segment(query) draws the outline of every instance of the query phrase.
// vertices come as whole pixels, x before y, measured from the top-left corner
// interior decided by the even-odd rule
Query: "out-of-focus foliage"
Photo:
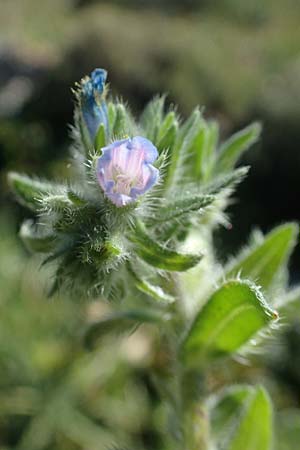
[[[120,338],[106,338],[101,345],[87,352],[82,346],[82,336],[87,325],[109,311],[97,302],[75,306],[65,298],[45,299],[42,272],[37,274],[38,267],[19,246],[10,232],[12,223],[1,216],[0,271],[1,293],[0,350],[0,449],[25,449],[97,449],[112,448],[117,434],[126,446],[131,444],[124,438],[130,432],[140,440],[142,449],[143,434],[155,434],[155,428],[149,430],[152,420],[149,409],[151,402],[143,374],[151,359],[149,330],[141,330],[135,337],[127,338],[120,347]],[[155,401],[152,410],[156,415]]]

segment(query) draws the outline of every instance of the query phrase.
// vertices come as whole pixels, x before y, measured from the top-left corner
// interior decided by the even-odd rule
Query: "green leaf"
[[[38,181],[11,171],[8,175],[8,181],[11,188],[14,193],[21,204],[34,211],[37,211],[41,209],[41,200],[44,196],[49,194],[49,193],[57,191],[58,187],[54,185],[47,182]]]
[[[160,269],[171,271],[185,271],[193,267],[198,264],[202,257],[200,254],[184,254],[165,248],[151,238],[142,224],[137,223],[136,228],[130,238],[131,241],[134,245],[134,250],[138,256],[151,265]]]
[[[73,189],[69,188],[67,192],[67,194],[68,198],[73,205],[77,207],[84,207],[88,205],[87,199],[86,201],[83,197],[83,196],[74,191]]]
[[[247,249],[232,263],[225,269],[225,273],[226,277],[234,277],[239,274],[244,278],[250,279],[254,281],[265,289],[268,289],[276,279],[280,270],[286,265],[290,255],[295,245],[298,232],[298,226],[294,222],[277,227],[273,231],[266,235],[263,241],[252,248]]]
[[[182,345],[182,356],[185,362],[192,366],[197,366],[209,358],[216,358],[229,355],[238,350],[245,344],[258,332],[262,330],[269,324],[272,319],[277,318],[277,313],[268,306],[258,288],[249,282],[243,281],[229,281],[224,284],[215,292],[211,296],[203,307],[199,311],[194,320]]]
[[[257,141],[260,135],[261,131],[261,125],[256,122],[242,130],[236,133],[231,137],[221,146],[215,168],[215,172],[218,173],[232,170],[234,167],[237,161],[246,150]]]
[[[113,137],[114,123],[115,125],[116,115],[116,110],[115,105],[113,102],[109,102],[108,105],[108,117],[109,133],[109,137],[111,138]]]
[[[165,185],[167,189],[174,185],[177,181],[183,178],[184,171],[184,167],[186,163],[189,159],[193,153],[194,146],[197,136],[202,125],[202,118],[200,113],[198,109],[195,109],[191,115],[187,120],[180,128],[177,134],[177,139],[173,147],[172,152],[170,156],[170,162],[167,168],[165,180]]]
[[[214,122],[207,123],[203,121],[203,125],[196,138],[194,143],[195,151],[195,156],[192,160],[192,169],[195,175],[196,180],[203,179],[205,180],[209,178],[210,173],[212,165],[215,155],[215,150],[217,145],[219,133],[219,129],[216,123]]]
[[[95,148],[98,153],[101,149],[101,148],[105,147],[106,143],[106,134],[105,125],[102,123],[101,123],[98,129],[95,139]]]
[[[168,222],[172,220],[177,219],[188,214],[192,212],[199,212],[204,208],[212,204],[216,197],[212,195],[201,194],[201,195],[190,196],[185,198],[181,198],[164,206],[160,206],[157,212],[149,222],[152,223]]]
[[[158,301],[167,304],[173,303],[176,299],[172,296],[163,291],[163,290],[160,286],[156,286],[150,283],[146,280],[141,278],[137,274],[133,269],[129,263],[127,266],[129,272],[133,278],[136,288],[140,291]]]
[[[221,447],[228,435],[228,430],[232,429],[237,420],[240,416],[245,404],[256,389],[252,386],[242,385],[235,385],[225,389],[216,395],[212,396],[208,400],[209,413],[212,430],[212,434],[216,443],[217,448]]]
[[[56,245],[56,235],[52,234],[46,234],[41,231],[31,220],[26,220],[22,225],[20,231],[20,236],[28,249],[33,252],[49,253],[49,252],[53,251]]]
[[[236,424],[227,443],[224,447],[224,450],[271,450],[273,434],[272,417],[272,405],[269,396],[263,387],[257,387],[246,403],[239,420]]]
[[[113,132],[113,137],[120,139],[132,134],[133,130],[132,120],[129,111],[126,110],[125,106],[121,103],[120,103],[115,106],[116,115],[114,123]]]
[[[41,199],[40,203],[40,207],[41,211],[45,211],[50,212],[54,211],[59,212],[73,207],[75,205],[71,201],[67,193],[63,193],[55,194],[50,194],[46,195]]]
[[[172,148],[176,139],[178,128],[178,122],[174,111],[170,111],[166,116],[159,130],[157,140],[157,147],[159,151]]]
[[[141,116],[141,124],[143,129],[145,133],[145,137],[146,137],[156,145],[157,144],[158,132],[159,129],[163,120],[163,113],[165,100],[165,96],[157,96],[153,100],[149,102]]]
[[[124,332],[137,326],[142,323],[160,323],[169,319],[168,314],[164,314],[160,311],[156,311],[144,309],[142,310],[129,310],[112,313],[100,320],[90,325],[85,332],[83,338],[85,345],[90,348],[104,335],[108,333]]]
[[[206,194],[216,195],[223,191],[225,189],[231,189],[237,184],[241,182],[247,174],[249,169],[248,167],[242,167],[240,168],[235,170],[228,174],[218,177],[204,189]]]

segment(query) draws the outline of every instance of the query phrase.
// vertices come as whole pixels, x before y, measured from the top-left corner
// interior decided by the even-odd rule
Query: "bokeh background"
[[[265,231],[286,220],[300,220],[300,0],[223,0],[219,1],[197,0],[0,0],[0,233],[0,449],[97,449],[96,418],[106,416],[93,398],[98,381],[91,374],[101,370],[91,355],[89,372],[80,346],[76,344],[83,316],[82,305],[76,309],[65,298],[51,303],[45,299],[43,282],[47,274],[39,271],[17,238],[18,224],[28,213],[15,204],[6,184],[7,170],[13,170],[57,178],[68,175],[69,125],[72,121],[73,101],[71,89],[75,82],[96,67],[107,68],[113,94],[126,99],[137,115],[153,94],[168,92],[168,102],[178,104],[178,111],[185,117],[197,104],[203,105],[204,115],[219,120],[223,137],[254,120],[260,120],[264,126],[261,142],[245,156],[243,162],[252,166],[251,174],[239,189],[236,199],[229,210],[233,226],[231,230],[224,230],[216,235],[220,258],[224,259],[246,241],[251,228],[258,227]],[[268,377],[268,384],[280,384],[279,404],[295,407],[300,404],[300,322],[295,312],[293,323],[283,333],[280,356],[275,356],[267,369],[257,369],[260,377]],[[144,371],[144,361],[137,358],[140,375],[135,386],[128,386],[128,396],[137,394],[144,404],[145,417],[135,424],[136,410],[129,400],[122,406],[126,420],[118,412],[118,404],[113,405],[109,420],[114,428],[120,423],[139,436],[145,446],[150,439],[153,448],[159,448],[151,420],[159,422],[160,414]],[[70,409],[63,416],[73,418],[60,420],[55,417],[61,406],[51,406],[47,421],[36,414],[45,398],[59,397],[57,390],[64,390],[73,371],[76,388],[68,396]],[[296,283],[300,277],[300,250],[293,257],[291,267],[291,282]],[[116,379],[130,367],[130,363],[113,372]],[[112,381],[110,394],[121,388],[118,379]],[[293,429],[300,430],[300,420],[294,418]],[[75,408],[75,404],[86,412],[86,416]],[[85,422],[91,416],[94,422]]]

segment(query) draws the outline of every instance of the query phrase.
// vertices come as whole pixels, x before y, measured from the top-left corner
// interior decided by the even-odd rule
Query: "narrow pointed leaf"
[[[122,103],[120,103],[115,106],[116,115],[114,123],[113,133],[113,137],[120,139],[132,134],[133,130],[132,131],[132,126],[130,114]]]
[[[182,345],[182,355],[185,362],[192,366],[198,366],[209,358],[216,358],[232,354],[245,344],[258,332],[265,328],[273,319],[277,318],[277,313],[268,306],[258,288],[254,285],[245,281],[230,281],[222,285],[216,292],[215,291],[198,313],[195,318]]]
[[[98,153],[101,149],[101,148],[105,147],[106,143],[106,134],[105,125],[102,123],[101,123],[97,132],[95,139],[95,148]]]
[[[232,429],[240,416],[242,411],[250,397],[254,393],[255,389],[253,386],[241,385],[237,385],[226,388],[219,393],[209,398],[208,401],[210,420],[213,433],[213,437],[217,448],[224,446],[224,442],[228,435],[228,430]]]
[[[148,103],[141,117],[141,125],[145,132],[145,136],[156,145],[158,136],[159,129],[161,125],[163,118],[163,114],[165,99],[165,95],[160,97],[155,97],[152,101]]]
[[[221,147],[215,169],[216,173],[232,170],[238,160],[245,151],[258,140],[261,132],[261,125],[256,122],[242,130],[238,132],[228,139]]]
[[[210,144],[211,140],[210,136],[211,134],[211,130],[206,122],[204,122],[202,127],[196,136],[194,145],[195,147],[195,156],[192,162],[193,162],[192,169],[195,175],[196,180],[205,178],[206,173],[210,164],[212,157],[211,153],[212,147]]]
[[[216,197],[212,195],[202,194],[204,195],[197,195],[179,199],[179,200],[172,202],[165,206],[161,206],[157,212],[157,213],[150,222],[165,222],[180,218],[192,212],[199,212],[204,208],[212,204]]]
[[[56,186],[49,183],[31,179],[30,177],[25,176],[12,172],[8,176],[8,180],[12,190],[21,204],[34,211],[40,210],[41,206],[41,200],[43,196],[47,195],[51,192],[55,192]]]
[[[156,286],[150,283],[146,280],[138,276],[136,272],[133,269],[129,263],[126,267],[133,278],[134,282],[135,285],[138,290],[160,302],[167,304],[173,303],[176,299],[172,296],[163,291],[163,290],[160,286]]]
[[[200,113],[198,109],[196,109],[182,126],[179,131],[177,135],[177,139],[172,150],[170,157],[170,163],[167,170],[165,181],[165,185],[168,190],[173,185],[182,178],[184,171],[184,165],[191,155],[194,144],[200,129],[202,125],[202,118]]]
[[[167,114],[160,129],[159,129],[157,141],[157,147],[159,151],[172,148],[175,142],[177,134],[178,128],[178,122],[175,114],[172,110],[171,112]]]
[[[218,194],[225,189],[232,189],[235,185],[239,183],[244,179],[248,172],[249,168],[247,167],[242,167],[240,168],[235,170],[228,174],[219,177],[213,182],[208,185],[205,190],[205,193],[213,195],[217,195]]]
[[[69,199],[74,206],[79,207],[83,207],[88,205],[88,202],[84,199],[82,195],[79,194],[70,188],[69,188],[67,192],[68,199]]]
[[[265,289],[268,289],[276,279],[280,270],[286,266],[289,257],[295,245],[298,232],[298,227],[295,223],[292,223],[276,227],[273,231],[266,235],[262,243],[258,244],[252,248],[245,250],[237,260],[230,264],[225,271],[226,277],[233,277],[239,274],[244,278],[250,279],[254,281]]]
[[[231,434],[229,441],[224,448],[224,450],[271,450],[272,446],[273,435],[272,416],[272,405],[268,395],[263,387],[258,387],[253,393],[246,403],[239,420],[236,424]]]
[[[138,223],[130,239],[134,245],[134,250],[138,256],[151,265],[160,269],[171,271],[185,271],[197,265],[201,259],[202,255],[196,254],[182,254],[162,246],[150,237],[143,225],[139,224]]]
[[[116,110],[115,105],[113,102],[109,102],[108,105],[107,111],[108,117],[109,133],[109,137],[111,138],[113,137],[114,123],[115,125],[116,115]]]

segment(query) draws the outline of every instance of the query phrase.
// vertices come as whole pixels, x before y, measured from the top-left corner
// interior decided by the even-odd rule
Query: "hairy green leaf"
[[[215,168],[215,172],[218,173],[232,170],[240,156],[252,145],[257,141],[260,135],[261,131],[261,125],[256,122],[233,135],[221,146]]]
[[[101,149],[101,148],[105,147],[106,143],[106,134],[105,125],[102,123],[101,123],[98,129],[95,139],[95,149],[98,153]]]
[[[165,180],[165,187],[168,189],[176,183],[177,181],[182,179],[184,174],[184,167],[186,162],[189,158],[194,147],[195,141],[202,125],[202,120],[201,115],[198,109],[195,109],[191,115],[187,120],[180,128],[178,132],[176,141],[173,147],[172,152],[170,155],[170,162],[167,169]]]
[[[254,285],[245,281],[229,281],[224,284],[215,292],[211,296],[206,303],[200,310],[196,316],[182,344],[182,356],[185,362],[192,366],[196,366],[200,364],[208,358],[217,358],[223,356],[229,355],[237,350],[246,343],[258,332],[268,325],[271,320],[278,316],[267,304],[258,288]]]
[[[127,266],[129,272],[132,276],[134,280],[134,283],[137,289],[153,298],[158,301],[164,303],[168,303],[166,304],[173,303],[176,299],[172,296],[163,291],[163,290],[160,286],[156,286],[152,284],[146,280],[138,276],[136,272],[133,269],[129,263]]]
[[[163,120],[163,113],[165,100],[165,96],[156,96],[153,100],[149,102],[144,111],[141,117],[141,124],[143,129],[145,133],[145,137],[146,137],[156,145],[157,143],[159,129]]]
[[[237,385],[226,388],[216,395],[209,398],[207,403],[208,403],[210,414],[210,418],[213,434],[213,438],[217,445],[217,448],[221,447],[228,435],[228,430],[230,430],[236,422],[249,398],[253,393],[255,389],[253,386],[241,385]]]
[[[246,403],[238,421],[232,431],[229,439],[223,450],[271,450],[273,434],[272,417],[272,405],[269,396],[263,387],[257,387]]]
[[[116,114],[113,130],[113,137],[120,139],[126,137],[132,133],[132,129],[131,118],[129,112],[122,103],[118,103],[115,108]]]
[[[194,152],[195,154],[191,161],[192,165],[191,170],[194,172],[196,180],[203,179],[205,180],[209,178],[209,175],[211,170],[215,155],[215,151],[217,144],[219,132],[218,125],[214,122],[207,123],[203,122],[202,128],[200,130],[195,140],[194,145]]]
[[[265,236],[263,241],[252,248],[247,249],[232,263],[225,269],[226,277],[233,277],[239,274],[244,278],[250,279],[254,281],[265,289],[268,289],[276,278],[280,270],[286,265],[291,252],[295,245],[298,232],[298,226],[294,223],[290,223],[278,227]]]
[[[211,195],[201,194],[203,195],[198,195],[181,198],[164,206],[160,206],[157,212],[154,217],[150,221],[151,223],[160,222],[168,222],[172,220],[177,219],[188,214],[192,212],[199,212],[201,209],[211,205],[216,198],[215,196]]]
[[[202,257],[200,254],[183,254],[162,246],[151,238],[149,234],[142,224],[137,223],[136,227],[130,238],[131,241],[134,245],[134,250],[138,256],[151,265],[160,269],[171,271],[185,271],[197,265]]]
[[[176,139],[178,128],[178,122],[175,113],[171,110],[166,116],[158,132],[157,143],[157,147],[159,151],[166,149],[171,149],[173,146]]]
[[[53,184],[32,179],[30,177],[21,175],[14,172],[8,173],[8,181],[12,190],[21,204],[34,211],[37,211],[41,209],[41,201],[42,197],[51,193],[55,193],[59,190],[57,186]]]
[[[235,185],[239,183],[244,179],[248,172],[249,168],[247,167],[242,167],[233,171],[228,174],[221,176],[217,178],[205,188],[205,193],[213,195],[217,195],[218,194],[225,189],[232,189]]]

